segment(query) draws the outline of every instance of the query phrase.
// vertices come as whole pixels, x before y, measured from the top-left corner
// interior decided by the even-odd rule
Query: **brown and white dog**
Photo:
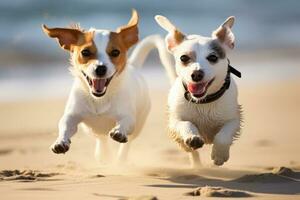
[[[71,71],[74,77],[74,82],[67,103],[64,113],[59,123],[59,132],[58,137],[51,148],[54,153],[64,153],[69,150],[72,136],[77,132],[77,128],[80,123],[97,137],[97,141],[95,155],[100,160],[105,160],[109,154],[107,144],[108,133],[113,140],[121,143],[118,154],[119,161],[126,158],[129,142],[133,139],[140,133],[148,114],[150,107],[150,100],[146,84],[137,67],[144,62],[136,55],[143,54],[142,59],[146,57],[142,48],[136,47],[136,48],[130,61],[127,60],[127,50],[138,42],[138,14],[134,9],[131,18],[127,25],[120,27],[115,32],[107,30],[97,29],[92,28],[87,31],[82,30],[78,27],[68,28],[49,28],[43,24],[43,30],[49,37],[57,39],[61,47],[71,53]]]
[[[168,127],[172,136],[180,145],[183,149],[190,153],[193,166],[200,165],[200,159],[197,150],[205,144],[213,144],[211,157],[215,165],[221,165],[229,159],[229,153],[230,147],[234,139],[238,136],[240,129],[241,113],[237,98],[237,85],[230,75],[232,73],[240,75],[238,71],[233,68],[229,65],[227,56],[229,52],[234,46],[234,36],[231,30],[234,23],[234,17],[230,17],[218,28],[213,32],[211,37],[205,37],[198,35],[187,35],[183,33],[165,17],[157,15],[155,18],[158,24],[168,32],[165,41],[166,46],[169,52],[174,56],[175,62],[175,69],[167,60],[166,54],[160,45],[154,45],[158,48],[162,62],[167,70],[172,82],[172,87],[169,93],[168,100],[169,123]],[[159,44],[158,40],[163,40],[157,37],[153,39],[153,44]]]

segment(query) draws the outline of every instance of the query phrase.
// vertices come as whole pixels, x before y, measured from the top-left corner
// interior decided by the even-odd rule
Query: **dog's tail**
[[[147,56],[152,49],[157,48],[161,62],[165,69],[167,73],[169,79],[171,83],[173,83],[177,76],[176,75],[175,69],[173,63],[172,65],[172,60],[171,56],[167,50],[165,46],[165,45],[164,41],[161,36],[157,35],[152,35],[147,37],[140,42],[138,44],[132,53],[129,59],[129,63],[133,65],[134,66],[138,67],[142,66]]]

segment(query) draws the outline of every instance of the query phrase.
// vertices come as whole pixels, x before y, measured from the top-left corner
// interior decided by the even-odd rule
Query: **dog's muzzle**
[[[206,82],[203,81],[199,83],[182,83],[184,84],[186,89],[192,96],[196,98],[200,98],[204,96],[205,96],[206,93],[209,87],[212,83],[214,80],[214,78],[213,77],[210,81],[206,81]]]
[[[114,76],[114,73],[111,77],[107,78],[90,78],[87,74],[82,71],[83,76],[85,77],[88,84],[91,90],[92,94],[96,97],[102,97],[106,92],[108,86],[110,82]]]
[[[185,90],[184,96],[187,101],[198,104],[203,104],[210,103],[217,100],[218,99],[223,96],[223,95],[230,86],[231,79],[230,75],[231,73],[235,75],[240,78],[241,78],[241,73],[230,65],[230,61],[228,59],[228,68],[227,73],[225,78],[224,83],[220,89],[216,92],[212,94],[209,94],[202,99],[196,99],[205,95],[207,88],[206,90],[199,86],[190,86],[190,89],[183,81],[183,86]],[[212,79],[207,85],[211,84],[214,79]],[[196,91],[200,91],[198,95]],[[200,97],[199,95],[200,93]]]

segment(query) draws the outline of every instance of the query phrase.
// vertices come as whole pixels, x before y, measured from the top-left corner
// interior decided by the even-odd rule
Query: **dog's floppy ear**
[[[49,28],[45,25],[42,25],[42,28],[45,34],[52,38],[57,38],[58,41],[61,47],[66,50],[71,51],[72,51],[72,45],[76,45],[84,33],[81,31],[77,29],[65,28]]]
[[[164,29],[167,31],[168,31],[168,35],[166,37],[166,41],[168,50],[171,51],[183,41],[185,37],[185,35],[174,25],[165,17],[160,15],[156,15],[155,18],[156,22]]]
[[[226,20],[219,28],[215,30],[212,34],[213,37],[218,39],[219,41],[227,46],[231,49],[235,48],[234,47],[234,42],[235,38],[233,33],[231,30],[233,26],[235,19],[235,17],[234,16],[230,16],[230,17],[226,19]]]
[[[120,35],[123,42],[127,49],[128,49],[132,46],[137,43],[139,39],[138,34],[138,25],[139,17],[137,12],[134,8],[132,11],[132,15],[127,25],[123,26],[118,28],[116,32]]]

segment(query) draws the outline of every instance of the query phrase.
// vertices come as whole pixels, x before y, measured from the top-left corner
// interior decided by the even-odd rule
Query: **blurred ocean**
[[[65,26],[78,21],[84,29],[91,27],[115,30],[119,26],[125,24],[129,20],[132,8],[136,8],[140,15],[140,30],[141,38],[151,34],[160,34],[164,36],[165,32],[155,24],[153,17],[157,14],[162,14],[167,16],[187,34],[195,34],[208,35],[230,15],[236,16],[236,23],[233,29],[236,37],[236,52],[242,51],[251,54],[258,53],[263,50],[271,52],[276,49],[296,49],[299,53],[300,42],[299,38],[300,32],[300,0],[228,0],[224,1],[212,0],[175,0],[169,1],[165,0],[112,0],[108,1],[98,0],[0,0],[0,7],[0,91],[0,101],[22,100],[26,98],[66,96],[71,84],[71,77],[68,72],[67,67],[68,53],[62,51],[54,41],[45,36],[41,30],[41,24],[45,23],[51,27],[58,26]],[[267,76],[269,80],[300,78],[299,56],[281,59],[277,57],[273,60],[272,53],[262,62],[245,57],[237,62],[241,71],[245,71],[243,80],[248,83],[257,82],[261,76],[263,81]],[[147,73],[158,79],[162,79],[167,84],[166,79],[160,68],[152,66],[158,65],[158,60],[152,55],[153,62],[148,62]]]

